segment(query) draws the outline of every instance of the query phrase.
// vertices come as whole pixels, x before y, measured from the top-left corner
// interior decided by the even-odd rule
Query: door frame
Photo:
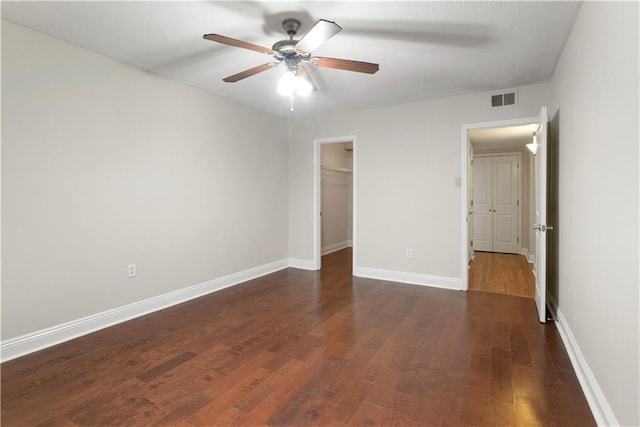
[[[518,203],[516,207],[517,214],[516,217],[516,226],[519,252],[516,253],[521,255],[522,249],[522,238],[521,234],[522,220],[522,180],[523,182],[522,173],[522,153],[515,151],[504,151],[506,152],[486,153],[474,154],[473,157],[486,157],[509,156],[516,156],[517,166],[517,170],[516,177],[517,181],[516,185],[517,191],[517,197]],[[470,236],[471,240],[474,236]]]
[[[356,135],[347,135],[345,136],[313,138],[313,270],[321,270],[321,247],[322,243],[321,232],[321,219],[320,215],[321,207],[321,146],[325,144],[340,143],[351,143],[353,147],[352,186],[352,272],[356,270],[357,236],[357,139]]]
[[[468,291],[468,277],[469,259],[470,243],[467,226],[469,218],[467,202],[468,198],[468,179],[469,173],[468,164],[469,136],[469,132],[473,130],[498,128],[534,124],[539,122],[539,116],[536,116],[504,120],[482,122],[465,124],[461,124],[461,181],[462,185],[461,198],[461,285],[460,289],[464,291]]]

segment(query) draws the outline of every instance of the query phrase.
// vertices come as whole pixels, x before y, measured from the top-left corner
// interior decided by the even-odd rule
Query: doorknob
[[[535,224],[531,227],[534,229],[544,232],[548,230],[553,230],[553,226],[547,226],[543,224]]]

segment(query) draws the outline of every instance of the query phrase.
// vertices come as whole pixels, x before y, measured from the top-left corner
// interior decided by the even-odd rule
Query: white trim
[[[592,413],[598,425],[616,426],[620,425],[615,416],[607,400],[589,366],[583,355],[577,342],[562,311],[558,307],[556,325],[568,354],[573,367],[586,398]]]
[[[468,216],[467,212],[468,188],[468,131],[473,130],[516,126],[530,124],[540,122],[538,117],[523,118],[466,124],[461,124],[461,181],[462,185],[461,192],[461,254],[461,269],[460,290],[468,290],[468,276],[467,271],[469,259],[468,248],[469,239],[467,226]]]
[[[288,259],[283,259],[205,282],[106,311],[6,340],[0,343],[1,362],[5,362],[79,337],[135,318],[173,306],[238,284],[253,279],[287,268],[289,264]]]
[[[427,275],[418,273],[405,272],[381,269],[365,267],[356,267],[354,270],[354,276],[373,279],[396,282],[454,290],[461,290],[461,280],[457,278]]]
[[[322,247],[322,254],[323,256],[343,249],[350,247],[351,245],[349,241],[345,240],[345,241],[340,242]]]
[[[320,146],[323,144],[338,143],[343,143],[347,142],[352,144],[353,148],[352,181],[352,245],[353,249],[352,254],[352,266],[355,271],[357,260],[357,160],[357,139],[356,135],[321,138],[314,138],[313,141],[313,242],[313,270],[320,270],[322,253],[321,242],[321,222],[320,218],[321,202],[321,157]]]
[[[530,253],[529,254],[528,248],[524,247],[525,248],[520,248],[520,254],[526,257],[528,263],[533,264],[535,261],[535,255]]]
[[[309,260],[293,258],[289,258],[289,267],[307,270],[317,270],[317,269],[313,260]]]

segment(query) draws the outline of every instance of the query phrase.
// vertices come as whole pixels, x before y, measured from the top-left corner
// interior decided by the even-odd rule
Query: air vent
[[[491,95],[491,107],[498,107],[513,106],[517,105],[517,92],[513,91],[497,94]]]

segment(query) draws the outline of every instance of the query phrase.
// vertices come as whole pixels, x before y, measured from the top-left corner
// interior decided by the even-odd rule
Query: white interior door
[[[536,173],[535,222],[534,226],[535,232],[536,249],[535,276],[535,300],[538,312],[539,319],[541,323],[546,323],[546,306],[547,242],[546,234],[548,230],[553,229],[547,223],[547,208],[546,204],[547,198],[547,134],[548,118],[547,107],[541,109],[539,120],[539,127],[536,133]]]
[[[518,157],[515,155],[502,155],[493,158],[493,251],[504,253],[519,253],[518,230]]]
[[[473,231],[473,250],[478,251],[493,251],[493,202],[492,198],[493,188],[493,165],[492,158],[488,157],[475,157],[473,163]]]

